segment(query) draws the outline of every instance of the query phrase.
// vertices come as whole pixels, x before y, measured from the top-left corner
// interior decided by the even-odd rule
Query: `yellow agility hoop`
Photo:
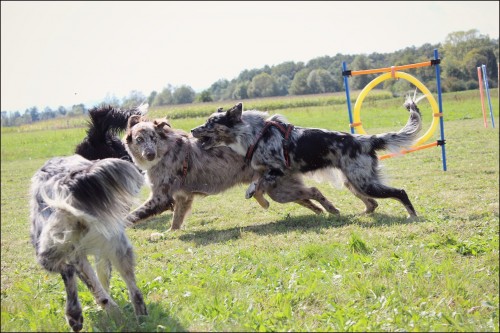
[[[365,130],[363,129],[360,116],[360,112],[361,106],[368,92],[380,83],[391,78],[401,78],[407,80],[418,88],[427,98],[431,106],[433,112],[433,116],[431,126],[423,136],[419,138],[415,144],[411,147],[415,147],[427,141],[434,133],[437,127],[439,118],[441,117],[437,103],[430,91],[417,79],[411,75],[403,72],[397,71],[393,73],[387,73],[380,76],[371,81],[360,93],[356,101],[353,113],[353,126],[359,134],[367,134]]]

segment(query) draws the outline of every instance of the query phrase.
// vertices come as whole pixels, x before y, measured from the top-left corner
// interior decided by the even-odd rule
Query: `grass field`
[[[167,212],[127,230],[136,252],[138,285],[144,294],[150,315],[139,323],[135,321],[124,282],[114,271],[111,283],[111,294],[123,311],[123,320],[115,323],[98,307],[84,285],[79,283],[80,297],[85,313],[84,330],[93,332],[116,331],[445,331],[481,332],[499,331],[499,169],[498,92],[493,88],[491,95],[497,128],[484,128],[478,91],[443,94],[447,171],[442,170],[441,148],[433,148],[382,161],[391,186],[405,188],[420,218],[410,222],[402,205],[394,200],[380,200],[376,214],[360,215],[365,206],[348,191],[310,180],[341,210],[341,216],[315,215],[300,205],[271,203],[269,210],[264,210],[253,200],[244,199],[245,186],[238,186],[219,195],[196,199],[182,231],[168,233],[171,215]],[[65,293],[60,275],[46,273],[36,262],[29,236],[28,190],[30,177],[49,157],[70,154],[85,135],[85,119],[70,119],[2,129],[1,144],[1,331],[70,331],[64,319]],[[326,96],[317,96],[244,101],[244,109],[258,108],[286,115],[294,125],[349,131],[346,103]],[[409,114],[402,108],[403,99],[380,96],[364,101],[362,113],[363,126],[368,133],[399,130]],[[220,104],[227,109],[231,104],[212,103],[150,110],[150,117],[169,116],[173,127],[188,130],[202,123]],[[424,131],[430,126],[431,108],[423,102]],[[139,202],[146,199],[149,188],[143,187]],[[432,140],[440,138],[437,131]]]

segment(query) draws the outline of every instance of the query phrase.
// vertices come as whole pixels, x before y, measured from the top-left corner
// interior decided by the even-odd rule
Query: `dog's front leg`
[[[261,175],[255,175],[253,181],[249,186],[246,192],[246,198],[248,199],[255,195],[255,194],[260,192],[260,196],[262,197],[262,194],[266,192],[266,189],[271,188],[276,186],[276,178],[284,175],[283,171],[279,169],[273,168],[272,169],[268,169]],[[266,209],[268,207],[262,206]],[[259,203],[261,202],[256,198]],[[269,203],[266,204],[269,206]]]
[[[176,196],[172,224],[170,228],[170,231],[179,229],[183,223],[186,216],[190,210],[194,199],[194,195],[191,194],[187,195],[182,195]]]
[[[254,195],[257,189],[259,183],[261,179],[261,174],[255,171],[251,182],[249,186],[246,191],[245,198],[248,199],[252,198]]]
[[[268,209],[269,207],[269,201],[264,198],[264,195],[265,191],[263,191],[263,188],[257,184],[253,196],[256,200],[264,209]]]
[[[169,195],[165,193],[157,194],[153,191],[148,200],[129,214],[126,220],[134,224],[151,216],[159,214],[167,210],[174,210],[174,199]]]

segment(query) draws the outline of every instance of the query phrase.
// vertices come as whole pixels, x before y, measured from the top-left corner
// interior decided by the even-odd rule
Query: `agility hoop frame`
[[[434,59],[430,61],[406,65],[374,69],[354,71],[348,70],[344,61],[342,64],[342,72],[346,94],[351,134],[367,134],[363,128],[360,116],[360,112],[361,106],[368,92],[380,83],[391,78],[397,79],[401,78],[407,80],[418,88],[425,95],[429,102],[433,112],[433,116],[431,126],[423,136],[417,139],[417,142],[410,148],[397,153],[383,155],[379,157],[380,160],[436,146],[441,146],[443,171],[447,171],[444,131],[444,125],[441,88],[440,71],[440,61],[437,49],[434,49]],[[427,66],[435,66],[438,100],[437,102],[426,86],[417,79],[411,75],[398,70],[425,67]],[[356,102],[353,113],[352,109],[348,81],[348,77],[352,76],[372,74],[386,73],[377,77],[364,87],[358,96]],[[441,139],[432,143],[424,144],[435,132],[438,122],[440,126],[440,133]]]

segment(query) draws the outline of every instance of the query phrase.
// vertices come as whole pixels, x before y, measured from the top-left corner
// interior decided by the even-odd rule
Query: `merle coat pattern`
[[[409,119],[404,128],[399,131],[374,135],[354,135],[347,133],[315,128],[307,128],[296,126],[291,130],[289,139],[285,141],[281,132],[274,126],[263,132],[251,156],[247,156],[253,169],[261,176],[252,183],[247,191],[247,198],[274,185],[275,181],[286,174],[304,174],[333,168],[341,172],[342,182],[352,193],[363,201],[366,207],[365,213],[372,213],[378,205],[374,198],[392,198],[402,202],[411,217],[418,215],[404,190],[390,187],[383,183],[376,151],[385,149],[399,151],[414,144],[421,126],[421,116],[414,100],[408,99],[404,105],[410,113]],[[226,146],[243,156],[247,155],[250,147],[256,142],[267,122],[272,121],[288,126],[286,119],[280,115],[269,117],[267,113],[255,110],[243,112],[242,104],[240,103],[225,112],[217,112],[210,116],[204,125],[192,129],[192,134],[203,142],[204,148],[209,149],[218,146]],[[288,159],[283,150],[289,151]],[[290,160],[290,165],[285,164]]]
[[[255,176],[255,172],[244,162],[243,158],[225,146],[212,149],[203,149],[200,142],[183,131],[171,128],[166,119],[149,120],[139,116],[131,116],[124,141],[127,149],[134,162],[140,169],[144,170],[151,186],[151,193],[148,199],[128,216],[129,221],[136,223],[148,217],[173,208],[173,218],[170,230],[175,230],[180,228],[187,214],[191,208],[195,195],[211,195],[220,193],[238,184],[249,184]],[[274,200],[278,202],[289,202],[293,201],[312,210],[316,213],[322,213],[321,209],[314,205],[309,199],[313,195],[320,200],[327,206],[329,202],[318,190],[299,196],[295,194],[303,187],[301,175],[290,175],[277,181],[276,186],[268,189],[267,194]],[[262,207],[267,208],[270,204],[263,196],[264,192],[259,192],[254,197]],[[294,200],[288,200],[290,193],[294,193]]]
[[[73,331],[78,332],[83,328],[82,308],[78,296],[76,275],[86,284],[98,304],[117,320],[120,320],[118,307],[109,294],[109,282],[111,274],[111,263],[125,280],[136,315],[148,315],[142,294],[136,284],[134,270],[135,263],[132,246],[125,233],[126,222],[125,218],[133,201],[144,181],[143,177],[133,164],[120,159],[112,158],[95,161],[88,160],[79,155],[73,155],[68,157],[56,157],[49,160],[35,173],[31,180],[30,201],[31,240],[35,249],[37,261],[47,271],[61,274],[66,290],[66,318]],[[86,256],[94,255],[96,259],[97,276]]]

